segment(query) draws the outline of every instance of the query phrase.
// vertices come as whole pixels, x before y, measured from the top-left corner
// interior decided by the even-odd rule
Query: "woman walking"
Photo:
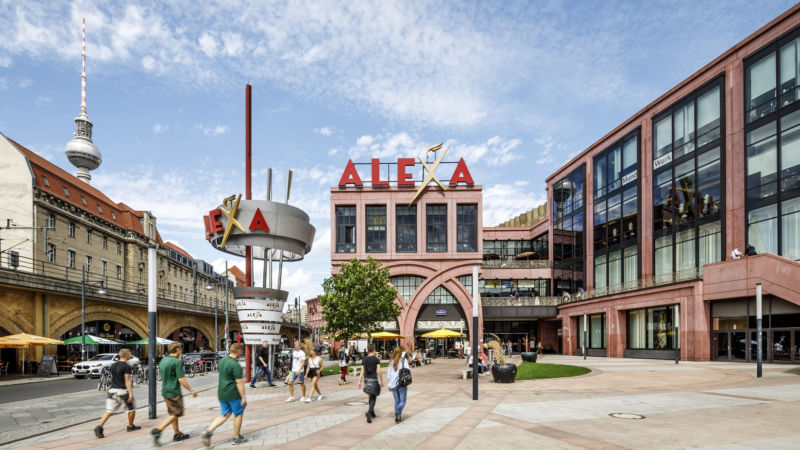
[[[306,378],[311,380],[311,388],[309,396],[307,398],[306,402],[310,402],[315,390],[319,394],[317,400],[318,401],[324,399],[318,386],[318,382],[320,378],[323,367],[323,361],[321,357],[319,357],[316,349],[311,349],[311,356],[308,360],[308,366],[306,372]]]
[[[393,395],[395,404],[395,422],[399,423],[403,420],[401,416],[405,405],[407,396],[407,386],[400,386],[398,382],[401,369],[410,369],[407,359],[403,357],[404,353],[397,347],[392,354],[387,370],[388,386]]]
[[[379,358],[375,357],[375,348],[374,344],[368,344],[368,355],[362,361],[363,370],[361,372],[358,387],[361,388],[363,383],[364,388],[364,392],[368,394],[369,398],[369,409],[366,414],[367,422],[372,424],[372,420],[376,417],[374,410],[376,400],[383,386],[383,380]]]

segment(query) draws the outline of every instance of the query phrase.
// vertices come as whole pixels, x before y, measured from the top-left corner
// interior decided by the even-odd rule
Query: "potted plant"
[[[522,360],[527,362],[536,363],[537,359],[537,352],[530,352],[530,345],[529,340],[526,335],[523,339],[525,346],[525,352],[521,353]]]
[[[517,366],[514,364],[506,364],[502,349],[497,341],[492,341],[486,344],[487,348],[491,349],[498,360],[498,364],[493,364],[491,370],[494,381],[498,383],[514,383],[517,372]]]

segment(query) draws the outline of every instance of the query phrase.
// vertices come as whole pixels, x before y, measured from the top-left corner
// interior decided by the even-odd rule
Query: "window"
[[[49,244],[48,242],[47,246],[48,250],[47,253],[48,253],[47,257],[49,262],[54,263],[56,262],[56,248],[55,244]]]
[[[111,213],[112,219],[116,221],[116,217],[114,212],[112,211]]]
[[[747,237],[748,243],[754,247],[758,253],[769,253],[778,254],[778,234],[777,205],[773,204],[748,212],[747,217]]]
[[[65,196],[69,198],[70,197],[69,192],[67,188],[68,187],[63,187],[63,189]]]
[[[586,319],[588,327],[588,334],[587,332],[588,342],[587,348],[600,349],[606,348],[606,314],[601,314],[589,315]],[[584,316],[578,316],[578,348],[582,348],[584,339]]]
[[[563,178],[555,182],[552,187],[553,203],[553,240],[552,244],[554,253],[553,287],[559,294],[564,291],[575,292],[584,286],[584,232],[585,220],[592,220],[592,211],[585,212],[583,199],[584,195],[585,166],[581,166]],[[606,220],[606,205],[596,211],[604,216],[602,221]],[[602,184],[607,188],[607,184],[604,180]],[[608,174],[607,167],[603,173]],[[584,214],[588,213],[589,217],[585,218]]]
[[[462,252],[473,252],[477,251],[477,205],[457,205],[457,251]]]
[[[398,276],[390,278],[390,282],[397,290],[400,295],[406,303],[410,302],[415,291],[424,280],[424,278],[415,276]]]
[[[80,196],[82,204],[85,206],[87,206],[86,200],[85,200],[84,196],[80,195],[82,196]]]
[[[102,214],[103,212],[100,204],[97,204],[97,208],[99,213]]]
[[[107,276],[107,265],[108,265],[107,261],[101,261],[101,268],[102,272],[101,272],[103,276]]]
[[[50,213],[48,216],[47,222],[46,226],[54,230],[56,229],[56,218],[54,214]]]
[[[68,225],[68,236],[74,238],[75,236],[75,223],[73,222],[69,222]]]
[[[122,276],[122,268],[120,265],[116,265],[116,279],[121,280]]]
[[[680,329],[680,323],[673,323],[676,315],[677,305],[674,305],[628,311],[628,349],[648,349],[673,350],[680,347],[680,336],[675,331]]]
[[[87,273],[92,271],[92,257],[87,255],[85,259],[85,265]]]
[[[750,123],[776,110],[776,57],[775,53],[771,53],[748,67],[745,74],[745,95],[746,123]]]
[[[172,285],[171,283],[167,283],[167,288],[168,292],[171,292]]]
[[[447,252],[447,205],[426,205],[426,232],[427,252]]]
[[[367,236],[366,245],[366,251],[369,253],[382,252],[386,252],[386,206],[366,206],[366,232]]]
[[[42,175],[42,179],[44,184],[46,187],[50,187],[49,183],[46,176]]]
[[[115,244],[116,248],[116,254],[120,254],[121,252],[121,244],[118,240]]]
[[[107,249],[107,236],[103,235],[102,238],[102,247],[103,249]]]
[[[87,229],[86,234],[86,241],[89,245],[90,244],[92,243],[93,231],[92,229]]]
[[[654,124],[653,211],[654,272],[658,276],[699,269],[705,264],[720,261],[723,256],[720,235],[724,213],[724,142],[721,127],[723,115],[722,85],[724,78],[720,77],[707,84],[658,115],[654,120]],[[679,279],[687,279],[693,272],[685,272]]]
[[[76,255],[75,251],[72,250],[68,250],[68,255],[67,266],[70,268],[75,268],[75,260]]]
[[[139,282],[140,284],[144,282],[143,279],[143,273],[144,273],[143,269],[139,269]]]
[[[417,252],[417,205],[410,206],[396,206],[396,252]]]
[[[142,262],[144,259],[144,249],[140,248],[139,251],[139,258]]]
[[[449,290],[442,286],[438,286],[425,300],[423,303],[426,304],[456,304],[459,302],[457,300]]]
[[[488,261],[492,260],[513,261],[518,260],[517,255],[524,255],[518,259],[527,260],[546,260],[549,258],[548,235],[545,233],[531,240],[483,240],[483,249],[484,259]],[[572,249],[576,248],[573,245]]]
[[[336,242],[337,246],[336,249],[337,253],[354,253],[356,250],[356,206],[336,206]]]

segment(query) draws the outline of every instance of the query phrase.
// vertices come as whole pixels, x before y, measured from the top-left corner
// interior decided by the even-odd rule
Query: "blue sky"
[[[449,156],[466,158],[476,183],[484,185],[484,224],[493,225],[544,202],[544,178],[644,106],[793,5],[789,0],[742,1],[466,2],[203,2],[202,8],[194,2],[20,2],[0,1],[0,131],[74,173],[62,150],[72,135],[80,104],[80,18],[87,20],[87,103],[103,165],[93,173],[93,184],[115,200],[155,213],[162,236],[178,243],[195,256],[222,266],[224,259],[204,241],[201,216],[228,195],[244,191],[244,84],[253,84],[254,195],[264,198],[267,167],[277,170],[277,193],[282,196],[284,172],[295,169],[292,203],[308,211],[317,230],[317,244],[304,262],[290,265],[283,282],[294,294],[309,298],[320,292],[320,281],[329,274],[329,187],[337,182],[348,158],[364,162],[373,157],[417,156],[430,144],[446,141],[452,146]]]

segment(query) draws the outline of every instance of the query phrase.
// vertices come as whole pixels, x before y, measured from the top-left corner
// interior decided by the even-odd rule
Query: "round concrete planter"
[[[517,366],[514,364],[494,364],[491,369],[493,378],[496,383],[514,383],[516,378],[517,370]]]
[[[524,352],[522,353],[521,354],[522,360],[527,362],[536,363],[538,354],[534,352]]]

